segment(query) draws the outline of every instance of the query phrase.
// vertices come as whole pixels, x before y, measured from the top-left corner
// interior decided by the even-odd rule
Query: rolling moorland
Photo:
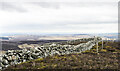
[[[85,51],[81,53],[75,53],[71,54],[59,55],[49,56],[45,58],[40,58],[33,60],[21,63],[17,65],[7,67],[5,70],[2,71],[8,70],[10,69],[14,70],[13,69],[17,71],[17,70],[22,69],[118,69],[120,68],[119,66],[120,50],[119,46],[120,46],[119,42],[105,41],[104,44],[103,50],[102,48],[102,44],[100,41],[99,46],[99,51],[97,54],[96,49],[97,46],[95,46],[90,50]]]
[[[11,34],[7,34],[5,35],[4,33],[2,37],[0,37],[0,41],[3,41],[1,42],[2,46],[2,50],[4,51],[11,50],[20,50],[20,47],[19,49],[18,45],[25,44],[40,44],[41,45],[45,43],[58,42],[62,41],[73,40],[81,38],[88,38],[93,36],[95,34],[73,34],[63,35],[57,34],[51,35],[53,34],[49,35],[21,35],[23,34],[19,35],[14,35],[16,34],[12,35],[14,34],[9,35]],[[99,36],[107,38],[113,38],[117,39],[118,35],[116,33],[112,33],[110,34],[96,34],[96,36]]]
[[[27,44],[37,44],[41,45],[47,43],[54,42],[67,41],[65,40],[41,40],[37,41],[2,41],[2,49],[3,51],[12,50],[20,50],[20,47],[19,49],[18,45]]]

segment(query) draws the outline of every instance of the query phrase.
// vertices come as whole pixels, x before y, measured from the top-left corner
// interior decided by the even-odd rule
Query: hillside
[[[120,47],[119,49],[120,44],[117,42],[112,42],[108,41],[110,42],[104,42],[104,47],[105,48],[101,49],[101,41],[99,44],[99,53],[96,53],[96,46],[95,46],[90,50],[84,51],[86,52],[79,53],[69,54],[63,55],[59,55],[49,56],[45,58],[39,58],[35,60],[28,61],[17,65],[7,67],[6,70],[9,69],[119,69],[119,63],[118,63],[119,61],[118,60],[120,52]]]
[[[19,49],[18,45],[27,44],[40,44],[41,45],[42,44],[54,42],[67,41],[65,40],[45,40],[35,41],[31,41],[25,40],[27,41],[2,41],[2,49],[3,51],[12,50],[20,50],[20,47]]]

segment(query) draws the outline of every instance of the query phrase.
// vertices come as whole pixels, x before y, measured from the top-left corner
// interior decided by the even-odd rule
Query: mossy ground
[[[119,59],[120,50],[119,43],[117,42],[104,42],[104,46],[102,50],[102,45],[100,41],[99,46],[99,51],[97,54],[96,50],[96,46],[95,46],[90,50],[84,51],[86,52],[79,53],[69,54],[63,55],[59,55],[49,56],[45,58],[41,58],[34,60],[28,61],[14,66],[10,66],[6,69],[119,69],[119,64],[118,57]]]

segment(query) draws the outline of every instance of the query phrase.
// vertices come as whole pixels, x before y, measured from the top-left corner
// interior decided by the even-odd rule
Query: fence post
[[[103,48],[103,39],[102,41],[102,50]]]
[[[98,52],[98,41],[97,43],[97,54]]]

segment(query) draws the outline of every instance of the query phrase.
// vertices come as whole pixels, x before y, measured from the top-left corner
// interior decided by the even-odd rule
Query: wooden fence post
[[[98,52],[98,41],[97,43],[97,54]]]
[[[102,39],[102,50],[103,48],[103,44],[104,44]]]

